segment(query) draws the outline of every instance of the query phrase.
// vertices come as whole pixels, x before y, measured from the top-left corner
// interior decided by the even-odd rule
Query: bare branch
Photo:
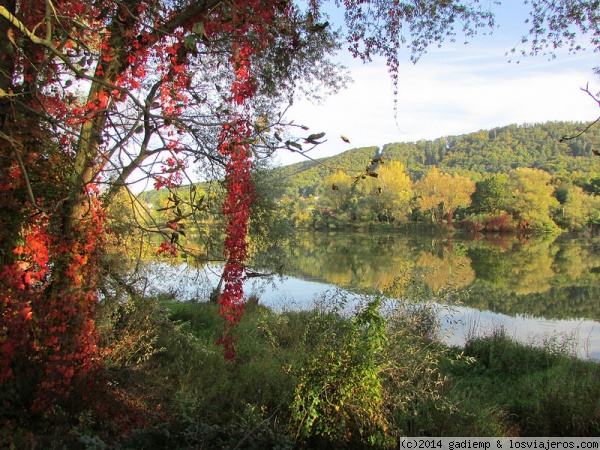
[[[559,142],[563,142],[567,140],[571,140],[579,137],[584,134],[592,127],[597,123],[600,122],[600,115],[596,120],[591,123],[582,131],[576,134],[571,136],[563,135],[559,140]],[[589,82],[585,88],[581,88],[582,91],[586,93],[600,106],[600,99],[590,92],[589,87]]]

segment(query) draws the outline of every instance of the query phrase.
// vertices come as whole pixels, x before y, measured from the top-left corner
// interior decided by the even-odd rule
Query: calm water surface
[[[446,338],[452,344],[462,344],[466,333],[475,329],[482,332],[501,325],[512,335],[525,342],[551,341],[556,345],[575,345],[578,355],[600,360],[600,249],[590,241],[553,236],[475,238],[442,237],[422,234],[397,232],[392,234],[364,233],[309,233],[299,236],[295,243],[284,250],[284,277],[277,277],[268,281],[253,279],[246,282],[246,293],[257,293],[262,304],[278,309],[308,308],[316,301],[345,295],[351,303],[364,294],[382,294],[389,298],[452,305],[451,310],[443,309],[441,315],[445,330],[450,332]],[[162,264],[154,268],[152,289],[172,292],[183,299],[204,298],[217,283],[220,269],[208,266],[199,271],[185,265],[173,266]],[[260,256],[255,261],[255,268],[260,269]]]

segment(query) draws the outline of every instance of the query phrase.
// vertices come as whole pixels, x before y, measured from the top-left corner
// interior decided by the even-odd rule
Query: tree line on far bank
[[[347,226],[371,226],[379,224],[402,225],[410,222],[453,224],[458,220],[474,231],[534,231],[581,230],[600,224],[600,175],[594,149],[600,148],[600,133],[595,127],[575,139],[568,138],[586,125],[578,123],[551,122],[543,124],[515,125],[429,141],[389,144],[383,147],[383,159],[378,162],[379,152],[375,147],[352,150],[331,158],[275,169],[274,173],[282,179],[285,188],[278,196],[279,203],[295,227],[336,228]],[[361,168],[370,166],[373,159],[377,160],[370,175]]]

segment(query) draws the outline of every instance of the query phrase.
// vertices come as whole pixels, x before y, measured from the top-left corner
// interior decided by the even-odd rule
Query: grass
[[[464,355],[474,360],[471,364],[453,365],[448,367],[453,402],[461,406],[461,410],[476,416],[482,411],[486,414],[493,410],[498,423],[502,424],[508,434],[523,436],[600,436],[600,364],[593,362],[580,360],[564,348],[558,348],[548,341],[546,348],[522,344],[510,339],[503,330],[495,330],[489,336],[469,338],[465,346]]]
[[[600,364],[575,358],[565,348],[548,342],[544,349],[512,341],[501,329],[483,337],[471,336],[463,349],[449,348],[433,339],[431,313],[426,308],[395,311],[383,318],[373,298],[351,316],[338,314],[334,303],[332,308],[276,313],[257,304],[249,307],[237,329],[237,355],[234,361],[225,361],[215,341],[221,334],[223,325],[215,303],[179,302],[169,299],[132,299],[130,305],[110,311],[102,333],[107,343],[125,339],[131,344],[116,346],[123,355],[113,354],[102,379],[112,387],[96,408],[72,414],[66,412],[54,423],[8,423],[0,438],[18,448],[156,449],[245,448],[395,448],[399,436],[600,436]],[[99,406],[111,407],[112,414],[98,414]]]

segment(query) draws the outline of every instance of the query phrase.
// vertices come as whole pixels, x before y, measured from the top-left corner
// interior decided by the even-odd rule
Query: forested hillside
[[[476,179],[487,173],[506,173],[517,167],[537,168],[553,174],[577,171],[583,175],[597,176],[600,158],[594,158],[593,149],[600,150],[600,127],[593,127],[580,136],[572,139],[564,139],[576,135],[587,126],[582,123],[558,122],[550,122],[541,124],[510,125],[489,130],[482,130],[464,135],[440,137],[434,140],[424,140],[407,143],[389,143],[382,148],[387,161],[395,160],[403,163],[407,172],[413,181],[417,180],[433,165],[443,172],[464,174]],[[299,163],[275,169],[279,173],[290,178],[302,197],[312,193],[320,181],[341,169],[351,174],[355,171],[362,171],[377,152],[376,146],[350,150],[334,157]]]
[[[483,130],[465,135],[444,137],[431,141],[421,141],[410,144],[390,144],[385,147],[385,152],[389,157],[404,162],[410,173],[426,170],[427,166],[436,165],[441,171],[454,172],[468,171],[482,173],[506,173],[517,167],[525,167],[541,169],[550,173],[579,171],[583,172],[596,171],[597,161],[593,160],[593,149],[598,149],[600,142],[600,128],[593,127],[581,136],[570,139],[584,129],[587,124],[577,123],[552,122],[543,124],[535,124],[511,125],[490,130]]]
[[[409,222],[449,223],[457,219],[464,219],[473,230],[514,231],[518,229],[555,230],[559,228],[569,230],[582,229],[600,221],[600,184],[599,157],[594,154],[600,147],[600,127],[592,127],[584,133],[587,123],[550,122],[542,124],[511,125],[457,136],[446,136],[430,141],[386,144],[383,148],[371,147],[351,150],[330,158],[304,162],[274,169],[272,178],[284,180],[286,188],[274,194],[286,210],[287,217],[292,219],[295,226],[323,228],[346,226],[370,226],[377,223],[402,224]]]

